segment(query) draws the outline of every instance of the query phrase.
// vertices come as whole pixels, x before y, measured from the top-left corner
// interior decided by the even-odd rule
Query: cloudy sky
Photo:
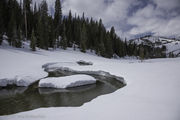
[[[67,15],[70,9],[74,15],[74,13],[76,13],[80,15],[84,12],[85,12],[85,16],[89,17],[93,17],[93,18],[98,20],[100,17],[103,21],[103,22],[107,29],[108,29],[112,26],[114,26],[118,35],[122,37],[123,36],[127,36],[128,38],[136,36],[139,34],[148,33],[152,33],[156,35],[167,36],[180,36],[180,0],[62,0],[62,6],[63,14]],[[53,9],[55,0],[47,0],[49,7],[50,11],[53,12]],[[41,0],[35,0],[34,1],[38,2]]]

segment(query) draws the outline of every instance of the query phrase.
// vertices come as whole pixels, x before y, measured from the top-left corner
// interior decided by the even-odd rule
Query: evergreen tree
[[[33,25],[33,29],[36,35],[37,35],[37,31],[39,16],[40,18],[39,12],[37,8],[37,6],[35,2],[33,14],[33,19],[32,23]],[[32,32],[32,31],[31,30],[31,32]]]
[[[100,32],[99,45],[99,51],[100,53],[99,54],[104,57],[105,55],[105,48],[103,40],[104,39],[103,32],[100,28]]]
[[[138,50],[136,49],[138,49],[134,41],[134,48],[133,52],[134,50],[133,54],[134,56],[138,56]]]
[[[46,28],[50,28],[48,26],[48,9],[47,4],[45,0],[43,0],[40,6],[40,10],[39,13],[40,11],[40,16],[38,22],[37,35],[38,33],[38,45],[40,48],[48,50],[49,44],[49,40],[48,42],[49,38],[48,34],[48,29]]]
[[[86,52],[86,46],[87,36],[85,24],[83,24],[82,27],[80,39],[80,48],[82,52]]]
[[[14,16],[14,12],[12,12],[11,15],[10,20],[8,24],[8,31],[7,32],[9,45],[12,45],[13,39],[14,41],[13,37],[15,37],[16,32],[15,34],[16,30],[16,21]]]
[[[0,46],[2,44],[2,40],[3,38],[2,37],[5,30],[4,29],[4,19],[3,18],[6,13],[4,12],[6,12],[5,8],[6,4],[6,1],[5,0],[1,0],[0,3]]]
[[[11,45],[17,47],[16,45],[17,43],[17,32],[16,23],[14,23],[12,34],[12,37],[10,38],[11,40]]]
[[[0,45],[1,45],[3,40],[2,33],[0,35]]]
[[[30,47],[32,51],[36,51],[36,39],[35,34],[33,29],[31,36],[31,40]]]
[[[21,28],[19,26],[17,36],[16,46],[17,48],[21,48],[22,44],[23,37]]]
[[[55,46],[56,43],[55,30],[54,28],[53,21],[53,20],[51,16],[49,16],[48,19],[48,34],[49,32],[48,37],[49,35],[48,39],[49,37],[48,43],[49,41],[49,47],[53,48],[57,48],[55,47],[56,45]]]
[[[67,40],[65,32],[66,30],[65,25],[63,25],[63,29],[62,38],[60,42],[61,49],[62,47],[65,51],[67,47]]]
[[[127,48],[128,44],[127,46],[127,41],[125,37],[124,49],[124,51],[125,53],[123,54],[128,55],[128,46]]]
[[[114,27],[111,27],[110,33],[110,37],[112,41],[112,43],[113,53],[117,52],[116,51],[115,47],[116,48],[115,38],[116,36]]]
[[[33,25],[31,21],[33,20],[32,15],[33,14],[31,8],[31,6],[32,0],[23,0],[23,6],[24,20],[24,27],[26,39],[30,38],[31,33],[32,31],[32,27]]]
[[[103,42],[102,41],[99,45],[99,51],[100,53],[98,54],[104,57],[105,57],[105,47]]]
[[[56,38],[60,37],[58,36],[61,35],[62,31],[62,14],[61,5],[61,1],[60,0],[56,0],[55,3],[55,9],[54,20],[55,32]]]
[[[72,15],[71,11],[69,11],[69,14],[66,25],[67,30],[66,28],[66,33],[67,39],[68,47],[72,47],[73,41],[73,23],[72,25],[73,21],[72,22],[73,18],[72,20]]]
[[[139,54],[140,60],[143,61],[144,59],[144,49],[142,44],[140,47]]]
[[[107,32],[105,45],[106,51],[106,57],[111,58],[113,55],[112,43],[109,32]]]
[[[41,21],[41,18],[39,18],[37,28],[37,47],[39,47],[43,49],[44,47],[43,34],[43,25]]]

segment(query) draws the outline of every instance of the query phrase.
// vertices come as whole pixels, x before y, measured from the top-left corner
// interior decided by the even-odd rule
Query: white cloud
[[[63,13],[67,15],[70,9],[73,13],[76,13],[80,15],[82,15],[83,11],[88,17],[97,17],[104,11],[104,7],[103,0],[65,0],[62,5],[63,7]]]
[[[70,9],[72,13],[76,13],[80,15],[84,12],[86,17],[92,17],[98,20],[100,17],[105,25],[105,26],[109,28],[113,25],[116,29],[117,33],[121,36],[128,35],[130,36],[147,32],[151,32],[162,35],[166,35],[166,36],[174,34],[180,34],[180,29],[177,24],[180,24],[178,20],[178,13],[175,11],[171,11],[175,8],[179,7],[179,0],[151,0],[155,5],[148,3],[148,5],[143,8],[140,9],[131,16],[128,15],[128,12],[133,12],[129,10],[131,9],[133,5],[139,6],[137,5],[141,4],[145,2],[142,0],[111,0],[109,3],[111,4],[106,4],[105,5],[104,0],[64,0],[63,4],[63,13],[67,15]],[[124,29],[126,29],[130,26],[134,26],[128,31],[124,31]],[[55,0],[48,0],[48,3],[54,3]]]
[[[164,9],[169,10],[173,9],[177,7],[180,7],[180,0],[153,0],[153,1],[158,7],[159,8],[160,8]]]
[[[116,21],[119,21],[125,19],[127,16],[128,9],[133,0],[115,0],[110,4],[105,4],[104,0],[65,0],[63,3],[63,10],[65,14],[69,14],[68,13],[71,8],[72,13],[73,12],[81,15],[84,11],[87,17],[93,17],[97,19],[102,18],[102,19],[104,23],[108,23]]]
[[[180,35],[180,0],[150,0],[146,1],[142,0],[63,0],[62,5],[62,10],[64,15],[68,15],[69,10],[71,10],[73,14],[77,14],[81,16],[84,11],[86,17],[92,17],[97,20],[101,18],[103,22],[108,29],[112,26],[114,26],[119,36],[126,36],[124,35],[131,36],[143,33],[152,32],[161,35],[171,36],[172,35]],[[55,0],[46,0],[49,6],[49,9],[52,9],[54,6]],[[33,3],[39,3],[43,0],[33,0]]]
[[[109,29],[110,29],[110,27],[114,26],[118,35],[124,38],[125,34],[126,35],[128,34],[124,33],[123,29],[125,29],[127,23],[126,22],[126,21],[128,17],[128,13],[131,6],[135,4],[137,5],[139,4],[138,0],[110,0],[106,0],[106,2],[108,1],[109,4],[105,4],[105,0],[68,0],[64,0],[63,5],[63,13],[67,15],[70,9],[71,9],[72,13],[76,13],[80,15],[84,12],[86,17],[92,17],[97,20],[101,18],[105,26]]]
[[[142,9],[139,9],[133,16],[129,17],[128,22],[128,24],[136,26],[127,32],[130,33],[128,34],[134,35],[138,34],[151,32],[157,34],[155,35],[169,36],[176,35],[180,35],[180,16],[177,15],[179,14],[175,14],[172,12],[167,14],[167,11],[162,10],[164,9],[159,9],[159,7],[155,7],[154,5],[150,4],[148,5]],[[165,7],[165,4],[162,6]],[[160,1],[162,0],[158,0]],[[172,5],[170,6],[172,7]],[[174,8],[170,8],[172,9]],[[173,16],[175,17],[172,17]]]

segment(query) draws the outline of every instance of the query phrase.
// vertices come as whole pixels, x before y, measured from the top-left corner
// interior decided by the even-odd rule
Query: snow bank
[[[0,79],[0,85],[1,87],[5,87],[9,85],[24,86],[28,86],[33,83],[35,82],[40,78],[42,77],[40,76],[35,76],[31,75],[33,76],[16,76],[13,78],[8,78]]]
[[[53,77],[49,78],[41,79],[39,83],[39,87],[44,87],[59,88],[65,88],[74,87],[81,86],[85,85],[92,84],[96,83],[96,79],[91,76],[87,75],[80,74],[78,75],[74,75],[63,77],[57,77],[59,78]]]
[[[65,75],[79,74],[83,74],[92,75],[98,76],[102,78],[103,77],[114,79],[118,80],[119,81],[123,84],[125,85],[127,84],[123,77],[115,76],[117,75],[112,75],[108,72],[102,71],[103,70],[94,71],[86,70],[88,71],[84,70],[85,71],[81,70],[76,70],[72,69],[72,65],[71,67],[65,67],[68,65],[63,65],[62,63],[60,67],[60,63],[48,63],[44,65],[43,64],[43,68],[44,68],[46,72],[51,73],[56,76],[56,73],[58,77],[58,74]],[[106,81],[101,81],[104,82]]]
[[[80,60],[76,62],[80,65],[93,65],[93,63],[92,62],[88,62],[83,60]]]
[[[42,69],[42,65],[46,63],[47,62],[49,58],[46,57],[42,55],[38,54],[38,52],[33,52],[35,53],[26,50],[26,49],[7,48],[3,48],[3,46],[0,46],[0,56],[1,60],[0,65],[0,86],[5,86],[14,84],[18,86],[27,86],[42,78],[46,77],[49,74]]]

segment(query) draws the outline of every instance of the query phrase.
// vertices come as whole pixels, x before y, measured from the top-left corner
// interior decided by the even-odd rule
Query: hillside
[[[149,46],[156,48],[159,48],[157,47],[162,48],[164,46],[166,49],[166,56],[169,57],[176,57],[180,56],[180,39],[178,38],[174,39],[176,38],[159,37],[157,36],[143,36],[145,37],[136,38],[138,39],[133,39],[129,40],[129,43],[135,43],[139,45],[141,44]]]

